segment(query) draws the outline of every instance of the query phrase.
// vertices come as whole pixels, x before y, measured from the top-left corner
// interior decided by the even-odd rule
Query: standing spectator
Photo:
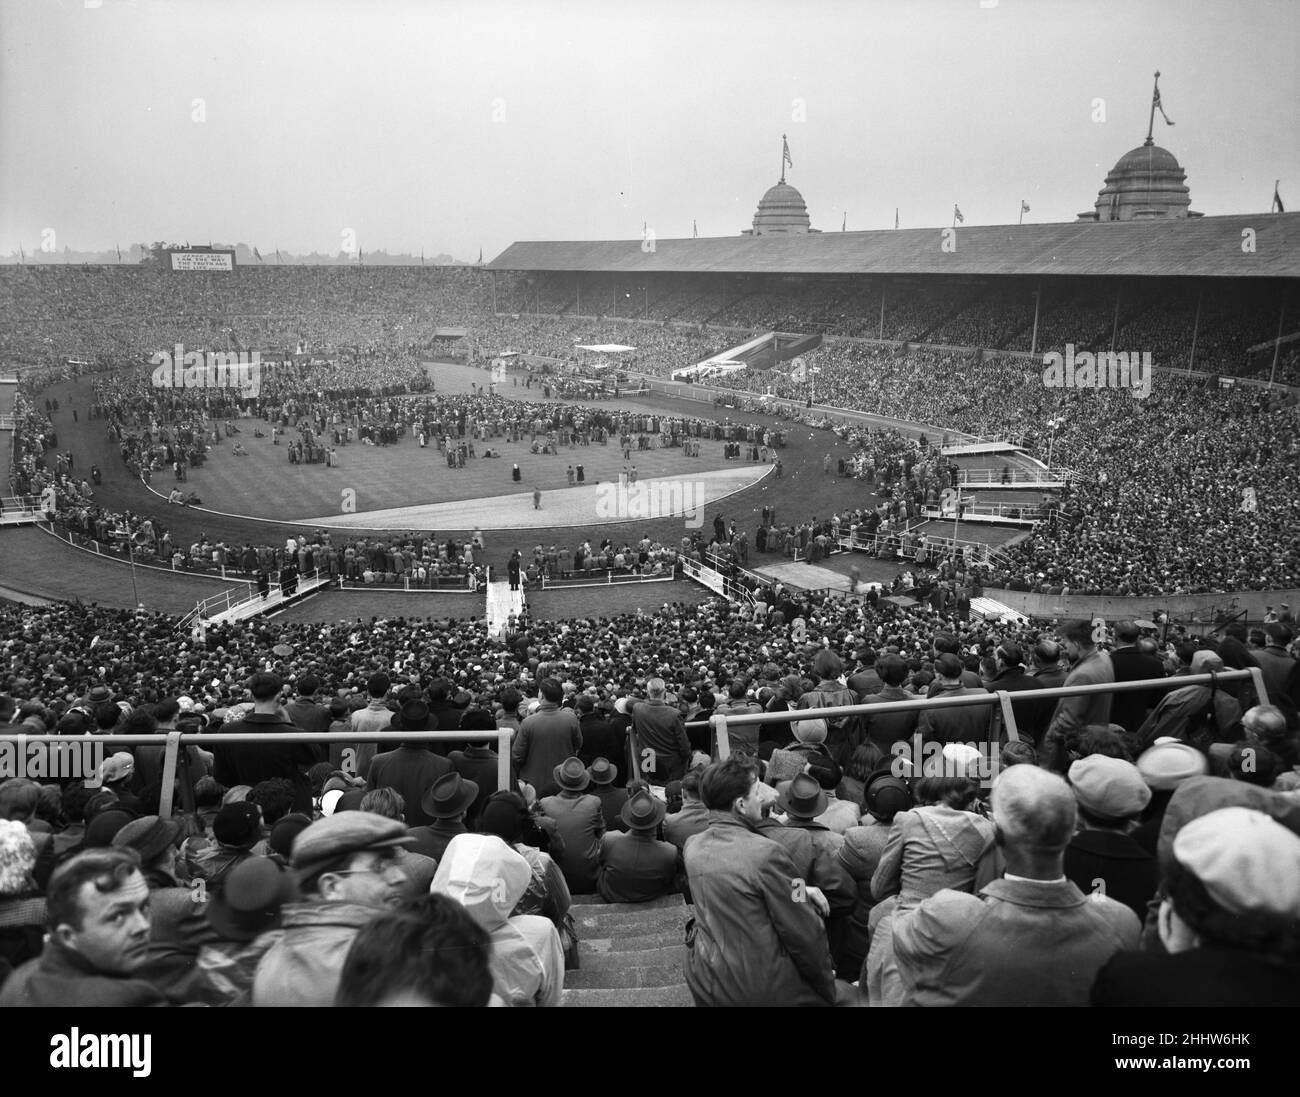
[[[476,739],[467,742],[463,749],[452,751],[449,756],[452,767],[463,777],[477,786],[479,795],[466,813],[466,823],[472,829],[477,829],[477,820],[484,805],[493,792],[498,790],[500,760],[491,740]],[[461,717],[459,726],[461,730],[482,731],[495,731],[498,725],[489,710],[473,707],[465,710]]]
[[[874,746],[884,755],[889,755],[894,742],[910,740],[916,730],[920,713],[912,711],[874,713],[869,711],[860,717],[864,741]],[[901,687],[909,673],[907,664],[899,654],[887,653],[876,662],[876,670],[882,682],[879,692],[862,698],[862,704],[873,705],[896,701],[913,701],[918,698]]]
[[[1076,825],[1076,800],[1063,779],[1037,767],[1019,764],[999,774],[992,791],[992,810],[1006,864],[1005,878],[992,881],[976,895],[943,889],[909,913],[897,915],[892,944],[907,1004],[1055,1006],[1085,1005],[1096,973],[1115,952],[1136,946],[1141,929],[1137,916],[1121,903],[1101,895],[1086,896],[1064,876],[1063,857]]]
[[[925,743],[980,743],[988,740],[990,730],[992,705],[969,705],[927,709],[920,713],[917,725],[917,732]],[[944,653],[937,658],[935,665],[937,689],[932,690],[932,698],[987,695],[985,689],[968,687],[962,684],[963,666],[956,654]]]
[[[1260,665],[1266,688],[1270,697],[1287,695],[1288,678],[1293,672],[1297,662],[1287,651],[1293,635],[1291,625],[1280,621],[1266,624],[1263,629],[1266,638],[1265,647],[1252,650]]]
[[[1158,657],[1143,650],[1139,645],[1140,629],[1132,620],[1121,620],[1114,625],[1114,634],[1118,645],[1110,653],[1116,683],[1160,679],[1165,677],[1164,665]],[[1114,694],[1110,721],[1124,728],[1127,733],[1136,733],[1151,709],[1160,699],[1160,690],[1120,692]]]
[[[578,696],[575,703],[582,739],[582,745],[578,755],[586,765],[590,766],[598,758],[608,759],[617,767],[627,765],[626,732],[612,724],[603,711],[597,711],[594,699],[589,694],[585,693]]]
[[[297,684],[298,696],[285,706],[290,721],[301,730],[323,735],[329,732],[330,725],[330,714],[327,708],[318,703],[316,699],[321,687],[319,678],[313,674],[305,674],[300,677]],[[318,760],[326,760],[327,743],[310,744]]]
[[[214,776],[219,783],[229,788],[242,784],[255,785],[268,778],[283,777],[293,785],[295,794],[293,807],[295,811],[311,812],[311,791],[306,772],[317,759],[310,746],[300,743],[237,743],[226,745],[214,745],[215,763]],[[285,716],[279,699],[281,680],[274,674],[258,672],[249,677],[248,688],[254,700],[253,712],[221,726],[220,733],[294,732],[298,730]]]
[[[391,680],[387,674],[381,672],[371,675],[367,681],[367,705],[351,714],[352,731],[367,733],[383,731],[390,726],[393,714],[387,705],[386,699],[391,688]],[[378,752],[379,744],[375,742],[353,744],[345,750],[341,768],[351,776],[363,777],[368,773],[371,761]],[[352,751],[352,765],[348,766],[348,748]]]
[[[520,779],[533,786],[539,799],[558,790],[552,777],[558,766],[568,758],[577,755],[583,743],[577,717],[571,709],[561,709],[560,703],[563,699],[563,687],[559,680],[547,676],[539,682],[540,704],[522,721],[519,734],[513,740],[511,754]]]
[[[366,782],[370,789],[391,787],[401,794],[405,803],[405,821],[409,827],[424,826],[434,821],[423,809],[422,799],[435,782],[453,770],[451,761],[428,750],[425,742],[402,742],[396,749],[375,755],[370,764]],[[393,731],[433,731],[438,726],[425,702],[413,699],[403,704],[393,719]]]
[[[632,720],[642,773],[647,782],[656,785],[664,785],[683,776],[691,758],[691,749],[680,710],[666,702],[667,685],[662,678],[654,677],[646,682],[647,700],[636,703],[632,710]]]
[[[1099,649],[1091,620],[1075,619],[1064,623],[1058,632],[1072,667],[1064,682],[1065,686],[1081,686],[1115,682],[1115,676],[1109,653]],[[1108,725],[1114,694],[1100,692],[1059,698],[1044,740],[1045,746],[1089,725]]]

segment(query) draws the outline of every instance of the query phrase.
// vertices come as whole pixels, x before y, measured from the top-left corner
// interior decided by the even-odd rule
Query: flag
[[[1157,82],[1154,88],[1153,97],[1153,105],[1155,109],[1159,110],[1166,123],[1171,126],[1175,124],[1167,117],[1162,104],[1161,98]]]
[[[259,250],[254,246],[253,250],[255,257],[258,262],[262,262],[263,258],[261,255]]]
[[[275,253],[278,263],[282,264],[282,259],[280,251],[277,246]]]
[[[899,227],[899,211],[896,206],[895,226],[896,231]]]
[[[1030,206],[1026,201],[1022,200],[1021,205],[1021,212],[1025,213],[1030,212]]]
[[[793,167],[792,160],[788,146],[788,142],[784,134],[783,136],[783,162],[785,166]]]
[[[483,252],[481,246],[480,249],[478,259],[478,264],[481,265],[483,264]]]
[[[693,219],[693,237],[698,237],[698,231],[697,222]]]
[[[363,259],[363,251],[358,246],[358,264],[362,263]]]
[[[846,231],[847,219],[847,212],[845,211],[842,223],[842,231]]]
[[[1275,183],[1275,189],[1273,197],[1273,212],[1286,212],[1278,190],[1278,184],[1280,180]]]
[[[25,262],[25,253],[23,249],[21,243],[19,247],[20,253],[20,262]]]
[[[425,254],[422,248],[421,255],[421,265],[424,266],[425,264]]]
[[[954,217],[957,222],[964,223],[964,217],[956,203],[954,206]]]
[[[120,246],[115,244],[115,248],[117,256],[117,260],[120,265],[121,262],[121,255]]]

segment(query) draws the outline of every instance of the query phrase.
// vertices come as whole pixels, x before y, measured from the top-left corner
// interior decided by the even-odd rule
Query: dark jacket
[[[21,965],[0,988],[0,1007],[111,1007],[165,1006],[170,1003],[153,984],[137,978],[104,974],[91,968],[78,954],[65,950],[56,943],[50,943],[40,957]]]
[[[1300,962],[1283,960],[1256,953],[1214,946],[1191,949],[1180,953],[1159,955],[1142,952],[1118,952],[1099,971],[1091,992],[1091,1005],[1105,1007],[1221,1007],[1300,1006]]]
[[[1145,919],[1148,901],[1155,895],[1159,880],[1158,864],[1155,858],[1129,835],[1103,830],[1084,830],[1075,835],[1064,854],[1064,874],[1085,894],[1104,894],[1126,905],[1140,917]]]
[[[431,858],[436,861],[441,859],[447,846],[455,836],[469,832],[463,820],[435,820],[430,825],[414,827],[408,830],[408,836],[416,840],[409,848],[413,852]]]
[[[619,727],[599,713],[593,712],[578,718],[582,744],[577,756],[589,767],[597,758],[605,758],[617,767],[621,773],[628,773],[627,741],[626,730]]]
[[[988,705],[968,706],[924,710],[920,715],[917,727],[923,742],[954,743],[979,743],[988,741],[992,708]],[[943,698],[970,695],[986,695],[984,688],[974,689],[956,685],[943,685],[938,691],[932,691],[931,698]]]
[[[688,927],[686,979],[697,1004],[719,1006],[758,1006],[833,1005],[836,995],[833,971],[824,925],[812,902],[792,902],[792,883],[799,873],[783,847],[755,832],[740,819],[727,812],[711,811],[709,829],[688,839],[683,857],[694,903],[694,922]]]
[[[311,789],[306,773],[317,759],[310,745],[299,743],[235,743],[222,746],[217,738],[212,747],[215,757],[213,777],[227,788],[242,784],[253,785],[272,778],[285,778],[294,786],[293,811],[312,813]],[[253,712],[239,720],[221,725],[219,734],[270,732],[284,733],[301,731],[297,726],[273,714],[261,714]]]
[[[676,891],[679,856],[677,848],[669,843],[657,840],[651,833],[634,832],[630,833],[606,833],[601,840],[596,890],[608,902],[646,902]]]
[[[1165,678],[1164,663],[1155,656],[1144,653],[1135,647],[1122,647],[1110,652],[1116,682],[1126,682]],[[1121,725],[1126,731],[1135,732],[1142,724],[1150,710],[1160,700],[1163,690],[1151,690],[1115,693],[1111,711],[1111,722]]]
[[[537,710],[522,720],[519,733],[512,740],[511,757],[518,770],[519,778],[533,786],[540,798],[558,790],[553,777],[553,769],[569,757],[578,754],[582,746],[582,738],[576,715],[571,709],[563,709],[553,702],[543,701]]]
[[[426,791],[441,777],[453,771],[453,763],[448,759],[417,746],[402,746],[397,749],[376,755],[371,761],[367,777],[367,784],[370,789],[389,787],[401,794],[404,800],[404,817],[408,826],[424,826],[434,821],[422,808],[421,801]]]
[[[464,750],[453,751],[450,755],[450,764],[462,777],[475,783],[478,787],[478,795],[466,814],[466,821],[473,829],[487,799],[498,787],[499,755],[486,745],[469,746]]]
[[[691,749],[684,725],[684,719],[678,709],[660,700],[638,701],[632,711],[633,725],[641,756],[638,761],[642,768],[642,776],[651,784],[662,785],[683,775],[691,757]],[[655,763],[653,771],[646,765],[647,751],[654,751]]]
[[[1052,707],[1023,702],[1012,705],[1019,737],[1024,741],[1037,742],[1046,728]],[[1003,668],[985,687],[988,691],[995,693],[1000,691],[1017,692],[1030,691],[1045,688],[1039,680],[1025,673],[1022,668]]]
[[[884,754],[889,754],[892,744],[897,741],[911,739],[916,730],[920,713],[914,710],[900,712],[864,713],[860,718],[864,731],[865,740],[875,744]],[[916,696],[908,693],[900,687],[885,685],[878,693],[861,698],[864,705],[872,705],[898,701],[918,700]]]

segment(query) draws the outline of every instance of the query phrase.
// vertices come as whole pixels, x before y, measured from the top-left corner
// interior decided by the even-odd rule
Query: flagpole
[[[1147,145],[1153,145],[1154,113],[1158,99],[1158,79],[1161,73],[1157,70],[1154,75],[1155,81],[1151,106],[1150,111],[1148,134],[1145,143]]]
[[[787,142],[787,135],[783,133],[783,144],[781,165],[780,180],[781,185],[785,183],[785,153]]]
[[[1019,224],[1023,226],[1024,204],[1023,198],[1020,207],[1019,220]]]

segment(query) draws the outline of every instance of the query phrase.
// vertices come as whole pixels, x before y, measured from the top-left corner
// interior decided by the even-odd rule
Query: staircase
[[[565,973],[564,1007],[693,1006],[693,1000],[685,982],[684,963],[685,955],[684,928],[691,911],[679,894],[644,903],[607,904],[597,896],[574,896],[572,910],[579,938],[580,969]]]

